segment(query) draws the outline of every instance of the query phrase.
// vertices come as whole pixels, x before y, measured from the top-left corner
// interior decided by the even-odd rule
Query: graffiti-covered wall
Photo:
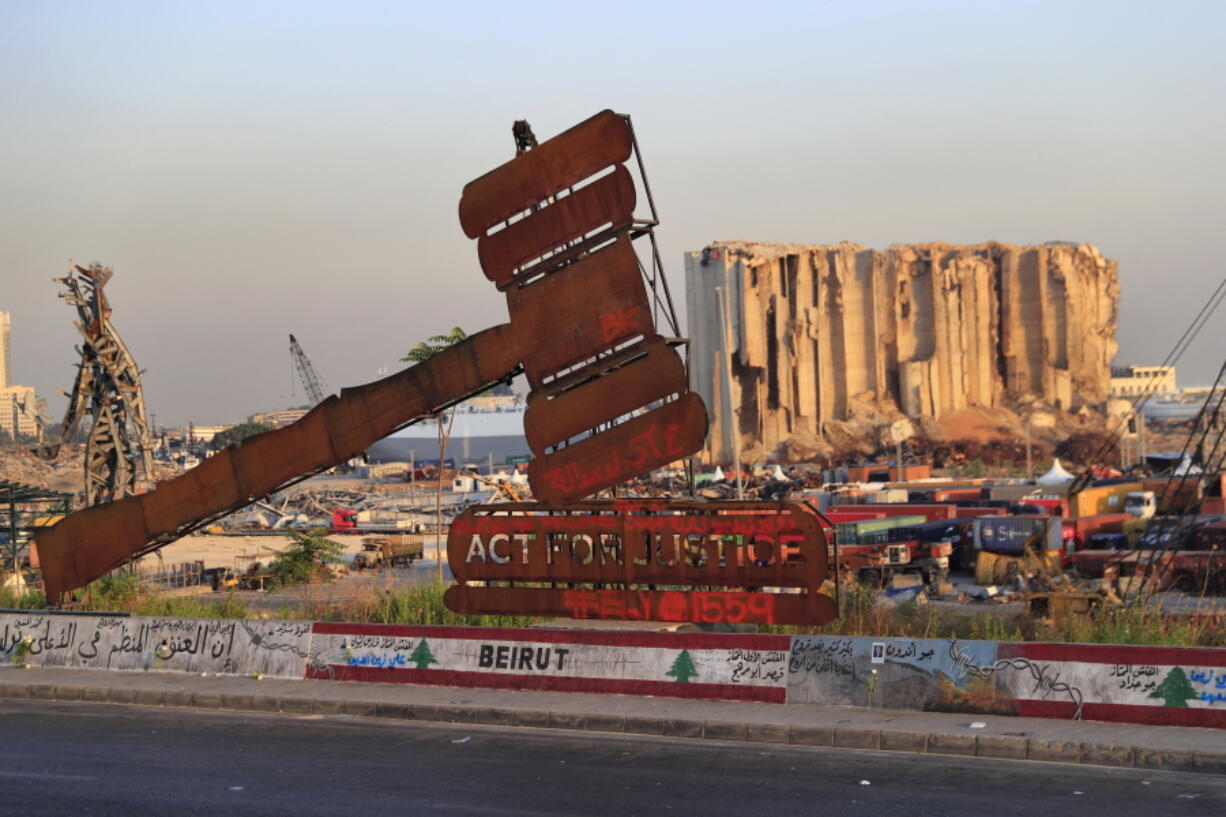
[[[526,689],[754,701],[798,705],[844,706],[1028,716],[1226,728],[1226,650],[827,636],[797,636],[374,625],[311,622],[60,615],[35,612],[0,614],[0,661],[17,665],[127,671],[180,672],[513,689]]]
[[[311,635],[312,622],[103,616],[72,616],[33,613],[0,615],[0,660],[32,666],[131,671],[157,671],[268,676],[282,678],[302,678]]]

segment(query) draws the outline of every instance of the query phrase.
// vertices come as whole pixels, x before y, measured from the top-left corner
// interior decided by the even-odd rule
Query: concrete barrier
[[[493,628],[392,626],[315,623],[309,678],[443,685],[610,693],[756,701],[784,703],[786,697],[789,636],[694,634]]]
[[[1226,728],[1226,650],[1216,649],[823,636],[794,636],[346,624],[317,622],[62,615],[32,612],[0,614],[0,660],[39,667],[239,675],[470,687],[545,690],[1044,717]]]
[[[150,671],[245,675],[259,674],[278,678],[303,679],[310,648],[311,622],[68,615],[31,612],[27,614],[0,614],[0,660],[33,666],[130,671]]]

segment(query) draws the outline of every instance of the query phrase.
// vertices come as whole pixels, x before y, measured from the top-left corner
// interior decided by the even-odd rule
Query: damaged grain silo
[[[826,245],[719,242],[685,256],[692,384],[712,412],[709,456],[724,461],[731,455],[731,426],[725,421],[731,408],[738,414],[742,452],[769,456],[794,437],[820,438],[864,404],[922,420],[973,406],[991,408],[1041,403],[1065,411],[1106,401],[1115,342],[1118,291],[1117,261],[1104,258],[1093,245],[1056,242],[1021,247],[993,242],[966,247],[937,243],[896,245],[883,252],[848,243]],[[725,360],[724,333],[734,354]],[[720,305],[719,292],[727,304],[727,321]]]

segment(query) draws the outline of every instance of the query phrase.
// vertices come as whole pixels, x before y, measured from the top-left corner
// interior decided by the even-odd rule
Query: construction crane
[[[307,356],[293,334],[290,334],[290,354],[300,379],[303,385],[312,407],[321,403],[324,399],[324,384]]]

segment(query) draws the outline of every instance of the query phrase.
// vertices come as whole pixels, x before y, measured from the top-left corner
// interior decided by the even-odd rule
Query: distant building
[[[1109,396],[1113,398],[1131,399],[1146,394],[1167,394],[1176,392],[1176,370],[1174,366],[1129,366],[1125,367],[1112,367]]]
[[[20,435],[38,437],[40,433],[40,427],[37,419],[36,396],[34,387],[28,386],[14,385],[0,388],[0,429],[12,436]]]
[[[310,409],[290,409],[253,414],[249,418],[249,422],[263,424],[278,428],[291,424],[306,415]]]
[[[12,368],[10,339],[11,329],[11,313],[0,311],[0,430],[11,436],[20,435],[41,438],[41,428],[38,421],[36,396],[34,387],[11,384]]]
[[[10,333],[11,329],[9,312],[0,311],[0,390],[8,386],[11,370]]]

